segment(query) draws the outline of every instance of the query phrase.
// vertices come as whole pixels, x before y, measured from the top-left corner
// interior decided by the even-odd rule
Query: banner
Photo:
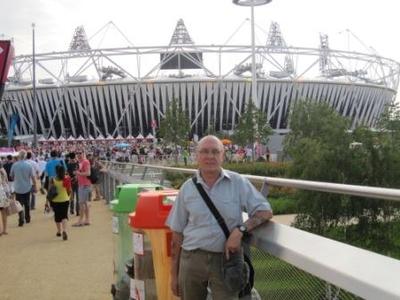
[[[12,60],[14,56],[14,48],[10,41],[8,40],[0,40],[0,101],[4,90],[5,83],[7,79],[8,75],[8,73]]]
[[[10,122],[8,132],[8,146],[11,146],[11,142],[13,138],[14,134],[15,128],[19,123],[20,119],[18,114],[17,113],[13,113],[10,118]]]

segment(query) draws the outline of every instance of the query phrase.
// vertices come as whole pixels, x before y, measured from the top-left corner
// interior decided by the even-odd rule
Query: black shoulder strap
[[[192,176],[192,180],[200,194],[217,221],[224,233],[227,239],[230,235],[230,232],[223,218],[217,209],[204,189],[201,184],[198,183],[195,175],[193,178]]]

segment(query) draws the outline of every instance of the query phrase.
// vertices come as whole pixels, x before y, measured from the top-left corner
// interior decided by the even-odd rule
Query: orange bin
[[[165,223],[172,206],[174,200],[178,192],[177,190],[162,190],[145,192],[140,194],[136,207],[136,211],[129,215],[129,222],[133,232],[134,256],[135,279],[134,296],[137,299],[149,299],[170,300],[179,298],[173,296],[170,286],[170,279],[171,255],[170,250],[171,236],[171,232]],[[156,291],[156,295],[154,292],[154,287]],[[154,286],[154,277],[155,279],[155,287]]]

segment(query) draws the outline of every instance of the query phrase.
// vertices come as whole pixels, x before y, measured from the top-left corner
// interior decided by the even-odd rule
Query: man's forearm
[[[246,227],[249,232],[256,228],[267,221],[272,218],[272,212],[270,211],[257,211],[256,213],[245,222]]]
[[[179,268],[179,264],[181,249],[182,244],[183,240],[183,235],[180,233],[176,232],[172,232],[171,252],[171,275],[176,276],[178,275]]]

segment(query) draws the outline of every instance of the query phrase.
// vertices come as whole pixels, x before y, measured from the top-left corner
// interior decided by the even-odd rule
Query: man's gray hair
[[[27,154],[25,150],[20,150],[18,156],[19,160],[24,160],[26,158],[26,154]]]
[[[214,140],[216,141],[221,149],[222,150],[224,150],[224,148],[223,144],[220,139],[216,136],[212,135],[207,135],[200,139],[199,143],[198,141],[197,149],[199,149],[201,145],[204,141],[205,140],[210,140],[208,139]]]

